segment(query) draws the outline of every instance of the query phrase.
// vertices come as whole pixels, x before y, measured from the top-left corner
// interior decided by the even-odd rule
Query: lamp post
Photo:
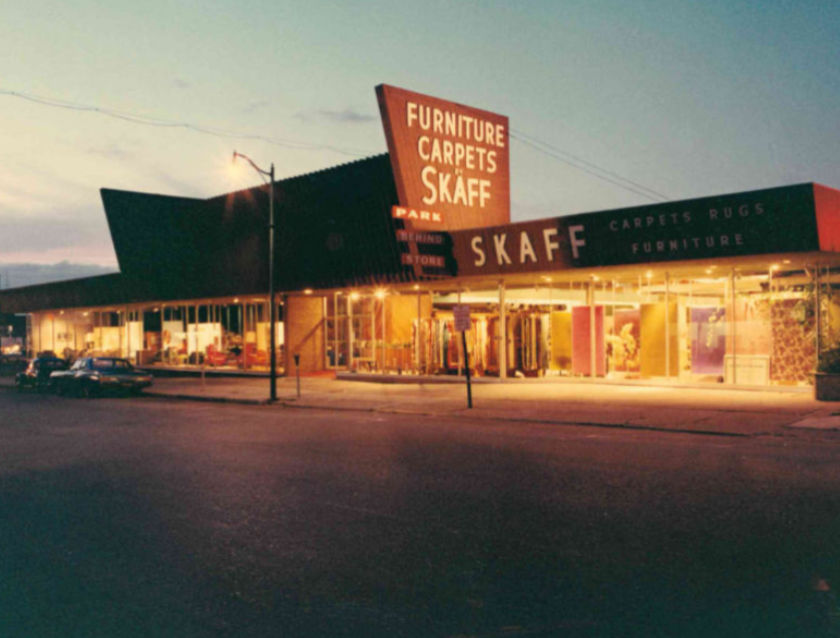
[[[274,268],[275,256],[275,229],[274,206],[274,163],[270,164],[270,170],[266,171],[257,166],[249,157],[234,150],[232,160],[235,164],[237,157],[245,160],[264,178],[269,177],[269,243],[268,247],[269,259],[270,343],[270,401],[273,402],[277,400],[276,347],[276,314]]]

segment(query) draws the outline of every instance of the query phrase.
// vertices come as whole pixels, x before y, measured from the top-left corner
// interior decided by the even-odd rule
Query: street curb
[[[626,423],[609,423],[585,421],[575,421],[507,416],[479,415],[471,414],[467,408],[461,408],[433,411],[381,406],[356,407],[300,404],[293,397],[276,400],[275,405],[287,408],[349,412],[362,412],[430,417],[455,414],[481,421],[525,423],[539,425],[570,426],[657,432],[738,438],[748,438],[798,432],[808,428],[796,428],[786,424],[779,426],[778,431],[765,431],[749,433],[681,428],[667,428],[644,425],[634,425]],[[220,404],[224,403],[257,406],[269,406],[273,403],[268,399],[254,399],[196,395],[179,393],[175,394],[145,391],[139,396],[157,399],[191,401]],[[0,384],[0,390],[15,391],[14,385]]]
[[[749,434],[736,432],[688,429],[684,428],[661,428],[653,426],[635,425],[620,423],[586,422],[481,415],[475,416],[468,413],[464,407],[446,412],[461,412],[463,416],[479,420],[501,422],[510,422],[560,426],[587,427],[684,434],[738,438],[747,438],[770,435],[772,432],[761,432]],[[402,409],[393,409],[374,407],[357,407],[296,404],[293,399],[277,400],[276,405],[288,408],[335,411],[358,412],[375,412],[385,414],[411,415],[429,417],[440,416],[440,412],[417,411]],[[269,399],[240,399],[221,397],[209,397],[179,394],[143,393],[147,396],[166,399],[250,405],[272,405]]]
[[[225,397],[212,397],[196,395],[159,393],[153,392],[143,392],[143,396],[162,399],[181,400],[215,403],[230,403],[248,405],[266,405],[270,404],[270,399],[241,399]]]

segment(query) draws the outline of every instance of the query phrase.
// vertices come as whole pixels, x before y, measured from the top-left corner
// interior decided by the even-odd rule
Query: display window
[[[96,355],[128,358],[138,365],[153,368],[200,368],[224,371],[252,370],[261,371],[268,370],[270,335],[269,308],[263,300],[240,302],[236,299],[202,303],[172,303],[141,307],[92,309],[30,314],[29,323],[30,347],[31,353],[53,352],[58,356],[71,360],[84,356]],[[278,362],[282,362],[284,338],[281,304],[277,315],[281,320],[275,325]]]
[[[536,276],[530,282],[512,281],[490,286],[452,280],[424,286],[335,290],[310,297],[319,310],[304,333],[318,334],[320,369],[370,374],[461,375],[466,367],[462,341],[455,327],[453,308],[460,303],[470,307],[470,323],[466,334],[470,371],[477,377],[593,377],[611,381],[695,385],[722,384],[745,386],[804,386],[812,383],[818,352],[840,347],[840,275],[830,268],[788,267],[748,268],[735,265],[725,268],[697,266],[690,271],[618,270],[563,280],[563,272]],[[123,356],[147,367],[198,368],[235,372],[268,370],[270,341],[269,308],[264,298],[228,298],[203,302],[175,302],[123,308],[94,308],[32,313],[28,319],[31,353],[49,352],[71,359],[84,355]],[[282,367],[285,344],[283,304],[278,305],[277,359]]]

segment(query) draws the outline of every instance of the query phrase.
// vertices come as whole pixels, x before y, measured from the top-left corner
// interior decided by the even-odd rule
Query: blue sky
[[[274,162],[280,178],[319,169],[386,150],[373,87],[383,82],[508,115],[512,131],[545,141],[555,148],[674,200],[807,181],[840,187],[840,2],[436,2],[283,2],[278,0],[105,2],[44,0],[38,4],[0,3],[0,263],[71,261],[112,265],[115,261],[98,192],[101,187],[207,197],[258,182],[253,173],[232,177],[227,169],[234,147],[264,165]],[[512,219],[518,220],[642,204],[656,199],[617,186],[514,140],[511,145]],[[49,107],[11,95],[9,91],[291,142],[287,145],[216,137],[180,127],[148,127],[90,112]]]

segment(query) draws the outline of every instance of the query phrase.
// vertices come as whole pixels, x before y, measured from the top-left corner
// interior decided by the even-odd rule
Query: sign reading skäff
[[[421,230],[454,230],[502,225],[510,222],[509,147],[508,117],[382,84],[376,90],[398,195],[406,228]]]

